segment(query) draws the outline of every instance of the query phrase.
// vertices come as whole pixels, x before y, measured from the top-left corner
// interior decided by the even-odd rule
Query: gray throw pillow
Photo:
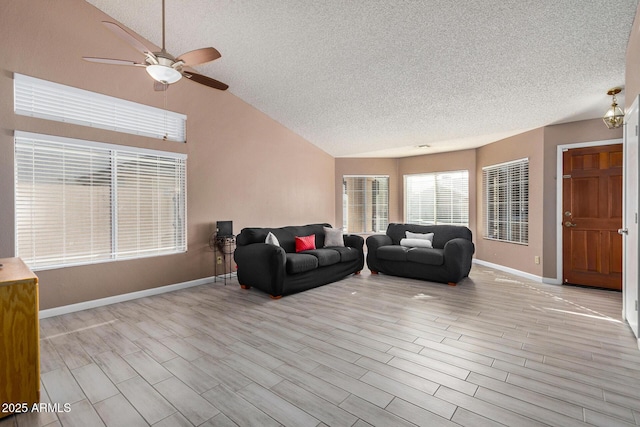
[[[276,246],[280,246],[279,241],[275,235],[271,232],[269,232],[265,240],[265,243],[270,244]]]
[[[336,228],[324,227],[325,238],[324,245],[326,247],[345,247],[344,242],[342,229]]]
[[[406,231],[406,238],[409,239],[420,239],[427,240],[431,242],[433,241],[434,233],[415,233],[408,231]]]

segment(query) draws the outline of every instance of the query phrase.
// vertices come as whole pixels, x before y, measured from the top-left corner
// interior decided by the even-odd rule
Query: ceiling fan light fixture
[[[146,68],[147,73],[155,80],[161,83],[166,84],[170,84],[175,83],[182,78],[182,74],[177,70],[171,67],[165,65],[157,64],[152,65],[148,65]]]
[[[603,120],[608,129],[612,129],[622,127],[624,120],[624,113],[617,103],[616,95],[621,92],[622,89],[618,87],[611,89],[606,93],[612,97],[612,102],[611,106],[604,115]]]

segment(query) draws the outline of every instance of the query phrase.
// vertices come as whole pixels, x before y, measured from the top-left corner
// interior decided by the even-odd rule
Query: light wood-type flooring
[[[474,426],[623,426],[640,425],[640,354],[630,329],[621,319],[621,292],[541,284],[474,264],[470,277],[456,287],[365,272],[341,281],[274,301],[256,289],[241,290],[234,278],[226,287],[221,282],[41,320],[42,401],[69,405],[70,412],[21,414],[0,420],[0,427],[44,425],[83,426],[296,426]]]

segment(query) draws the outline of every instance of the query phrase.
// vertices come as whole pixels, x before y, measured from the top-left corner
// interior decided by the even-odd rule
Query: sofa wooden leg
[[[373,275],[377,275],[379,274],[378,271],[372,270],[371,269],[371,274]]]
[[[456,286],[456,283],[454,282],[448,282],[448,285],[451,286]]]
[[[240,287],[243,289],[251,289],[251,286],[247,285],[240,284]]]
[[[277,300],[282,298],[282,295],[277,296],[271,295],[270,294],[270,298],[276,300]]]

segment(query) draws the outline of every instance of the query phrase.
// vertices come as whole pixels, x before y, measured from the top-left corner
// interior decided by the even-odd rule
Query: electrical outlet
[[[222,258],[223,257],[219,256],[217,258],[217,263],[218,265],[222,264]]]
[[[534,259],[535,264],[540,264],[540,258],[539,256],[535,256]]]

